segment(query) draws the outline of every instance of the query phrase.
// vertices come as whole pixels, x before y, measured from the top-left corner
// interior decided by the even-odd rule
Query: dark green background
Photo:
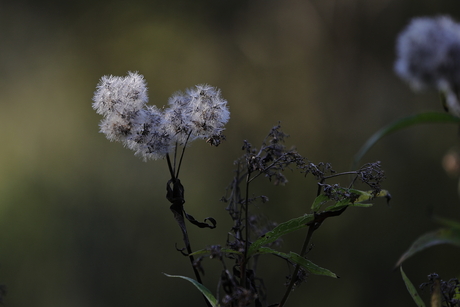
[[[204,306],[202,298],[188,282],[165,277],[161,272],[193,276],[187,260],[174,250],[176,241],[181,247],[181,235],[164,198],[168,175],[165,161],[143,162],[118,143],[111,143],[97,130],[100,117],[91,109],[91,98],[101,75],[125,75],[127,71],[139,71],[148,81],[150,102],[161,107],[173,93],[203,82],[219,87],[230,106],[231,118],[226,131],[227,141],[215,149],[198,140],[187,150],[181,179],[186,189],[186,209],[198,219],[213,215],[219,222],[216,230],[191,229],[192,246],[197,249],[212,244],[224,244],[230,223],[220,199],[232,177],[233,162],[240,154],[244,138],[257,146],[271,127],[281,120],[284,131],[291,135],[287,146],[296,145],[300,153],[315,162],[330,161],[338,172],[348,170],[354,154],[372,133],[393,120],[422,111],[442,110],[434,90],[415,95],[393,72],[395,38],[412,17],[448,14],[459,19],[459,1],[361,0],[334,1],[268,0],[260,1],[0,1],[0,247],[0,282],[8,286],[5,307]],[[446,175],[441,166],[442,156],[459,141],[456,125],[431,125],[411,128],[388,137],[372,149],[362,162],[381,160],[388,179],[384,185],[394,196],[389,207],[381,200],[371,209],[351,208],[340,217],[328,220],[314,238],[308,258],[340,275],[340,279],[312,276],[291,296],[288,306],[414,306],[398,272],[391,271],[398,258],[417,236],[438,227],[432,221],[431,214],[460,219],[457,180]],[[316,191],[315,181],[287,171],[289,184],[276,188],[263,180],[254,185],[253,193],[267,195],[271,202],[259,206],[261,212],[280,222],[307,213]],[[411,258],[405,265],[406,272],[416,285],[425,281],[428,274],[436,270],[446,280],[458,274],[459,249],[440,245]],[[269,256],[262,258],[260,268],[269,290],[269,303],[279,302],[288,270],[283,262]],[[205,282],[214,293],[220,266],[211,260],[205,261]],[[285,238],[282,251],[300,250],[302,232]]]

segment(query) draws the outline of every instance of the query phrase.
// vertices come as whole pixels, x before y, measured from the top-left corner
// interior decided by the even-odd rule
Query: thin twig
[[[290,151],[285,153],[275,160],[268,166],[266,167],[262,170],[260,170],[258,174],[257,174],[253,177],[249,179],[249,182],[253,181],[255,179],[268,170],[276,165],[276,163],[286,156],[287,155],[293,152],[294,151]]]
[[[325,219],[329,217],[338,216],[342,214],[348,207],[348,206],[336,211],[325,211],[321,213],[314,215],[314,220],[308,223],[309,229],[301,250],[300,254],[301,258],[305,256],[307,249],[310,243],[311,238],[314,232],[321,226]],[[286,302],[297,280],[297,275],[300,269],[300,265],[296,264],[289,286],[288,286],[284,295],[281,301],[277,307],[282,307]]]
[[[175,172],[173,167],[172,167],[170,158],[168,153],[166,154],[166,158],[168,166],[168,167],[171,177],[172,182],[175,182],[176,178],[174,172]]]
[[[337,173],[327,176],[324,176],[323,178],[324,180],[329,179],[335,177],[346,175],[356,175],[357,173],[357,171],[349,171],[345,172]]]
[[[178,178],[180,169],[184,155],[187,144],[191,135],[191,131],[188,135],[186,140],[183,146],[182,145],[182,150],[178,166],[176,176],[176,178]],[[177,146],[176,147],[177,149]]]
[[[250,182],[249,178],[251,173],[249,169],[248,169],[246,185],[245,206],[245,246],[244,253],[241,266],[241,278],[240,283],[246,288],[248,288],[246,275],[247,257],[249,245],[249,216],[248,218],[249,210],[249,186]]]
[[[296,264],[294,271],[292,275],[290,283],[286,290],[286,291],[281,301],[278,306],[279,307],[283,307],[286,302],[297,280],[297,276],[300,269],[300,265]],[[300,255],[301,256],[303,257],[309,245],[312,236],[314,231],[319,228],[314,225],[310,225],[308,231],[307,235],[303,244]]]
[[[186,227],[182,205],[179,206],[182,208],[177,208],[177,204],[173,204],[172,206],[171,204],[171,210],[173,213],[176,220],[179,225],[183,235],[183,239],[192,268],[197,282],[202,283],[201,277],[195,265],[195,260],[193,256],[190,254],[192,254],[192,250]],[[211,305],[205,296],[203,295],[204,298],[207,306],[211,307]]]

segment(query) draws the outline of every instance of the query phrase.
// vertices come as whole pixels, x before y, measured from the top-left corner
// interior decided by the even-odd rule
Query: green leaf
[[[268,232],[263,236],[254,241],[251,245],[248,250],[247,257],[251,257],[252,255],[256,254],[261,247],[267,244],[271,243],[275,241],[280,237],[284,235],[303,228],[306,227],[308,222],[312,221],[314,217],[313,214],[305,214],[305,215],[298,217],[282,223],[277,226],[272,230]]]
[[[316,197],[311,207],[311,210],[315,212],[320,208],[322,204],[327,203],[325,202],[329,201],[329,197],[323,194],[320,194],[320,195]]]
[[[460,289],[458,289],[458,286],[455,290],[455,294],[453,295],[453,299],[455,299],[460,300]]]
[[[292,252],[291,251],[289,255],[289,259],[300,265],[309,272],[316,275],[322,275],[331,277],[335,278],[339,277],[334,273],[327,269],[318,266],[312,262],[296,253]]]
[[[460,223],[456,221],[451,220],[442,218],[435,218],[436,221],[441,224],[447,227],[451,228],[455,230],[459,230],[460,232]]]
[[[360,195],[355,201],[355,203],[361,203],[365,201],[371,200],[375,198],[377,198],[384,197],[388,199],[391,197],[388,191],[386,190],[381,190],[375,195],[374,196],[373,191],[367,191],[355,190],[351,190],[352,192],[357,194]]]
[[[414,301],[417,305],[419,307],[425,307],[425,304],[420,297],[416,289],[404,272],[401,265],[400,270],[401,274],[407,289],[412,297]]]
[[[208,289],[200,283],[195,280],[184,276],[176,275],[171,275],[164,273],[162,273],[168,277],[181,278],[186,280],[190,282],[204,295],[211,305],[213,307],[217,307],[217,301],[216,299]]]
[[[397,266],[401,265],[401,263],[413,255],[427,248],[436,245],[449,243],[460,247],[460,231],[455,229],[442,228],[436,231],[428,233],[423,235],[413,242],[409,249],[404,253],[398,261],[396,265]]]
[[[353,163],[355,169],[358,163],[362,158],[373,146],[378,141],[385,136],[397,131],[417,124],[432,123],[460,123],[460,118],[459,118],[447,113],[429,112],[415,115],[400,119],[382,128],[372,135],[361,148],[355,156]]]
[[[360,196],[354,201],[357,202],[357,203],[367,201],[373,199],[374,197],[372,193],[372,191],[363,191],[354,189],[350,189],[350,193],[351,192],[358,195]]]
[[[336,211],[341,209],[347,206],[352,205],[352,201],[351,203],[350,199],[346,198],[347,199],[344,199],[335,203],[335,204],[330,206],[325,209],[325,211]]]
[[[195,256],[209,254],[210,252],[210,250],[208,249],[202,249],[197,251],[196,251],[189,254],[189,256]]]
[[[357,207],[368,208],[373,206],[373,204],[371,203],[354,203],[349,205],[353,207]]]
[[[263,247],[258,250],[258,254],[272,254],[276,255],[300,265],[304,269],[311,274],[327,276],[335,278],[339,278],[336,274],[327,269],[320,267],[309,260],[303,257],[296,253],[292,252],[288,254],[271,249],[266,247]]]
[[[381,190],[378,194],[374,195],[373,191],[365,191],[353,189],[346,189],[342,188],[343,192],[358,195],[360,196],[352,202],[350,198],[346,198],[326,208],[325,211],[334,211],[339,210],[346,206],[365,207],[370,207],[373,205],[369,203],[363,203],[366,201],[371,200],[377,197],[385,197],[388,201],[391,196],[387,190]]]

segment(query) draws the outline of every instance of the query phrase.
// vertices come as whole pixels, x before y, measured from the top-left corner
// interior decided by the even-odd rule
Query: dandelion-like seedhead
[[[136,74],[138,73],[129,72],[128,76],[124,77],[108,76],[103,76],[98,85],[93,100],[94,101],[93,106],[97,113],[106,116],[110,115],[112,113],[116,113],[128,115],[128,113],[137,111],[143,108],[148,101],[147,90],[146,83],[142,75]]]
[[[455,115],[460,116],[460,106],[458,102],[458,92],[460,88],[460,25],[447,16],[441,16],[434,18],[422,17],[413,19],[410,23],[401,33],[398,38],[396,47],[397,55],[397,60],[395,64],[395,70],[398,75],[410,84],[413,89],[418,90],[428,87],[434,87],[445,94],[448,108]]]
[[[179,92],[173,95],[169,101],[169,109],[166,110],[165,115],[168,120],[168,128],[177,138],[180,143],[184,143],[187,139],[192,140],[198,138],[206,139],[212,145],[218,146],[224,137],[222,133],[225,125],[228,121],[230,116],[227,106],[227,102],[221,96],[221,91],[208,85],[198,85],[193,88],[189,89],[184,93]]]
[[[222,98],[220,90],[208,85],[198,85],[184,93],[176,93],[169,100],[168,108],[161,110],[154,106],[148,106],[147,86],[143,76],[137,73],[129,72],[127,77],[105,76],[101,78],[93,98],[93,109],[104,117],[100,124],[100,132],[104,133],[110,141],[119,141],[145,160],[163,158],[178,145],[184,145],[198,138],[206,139],[211,145],[217,146],[225,138],[222,133],[230,115],[227,105],[227,101]]]

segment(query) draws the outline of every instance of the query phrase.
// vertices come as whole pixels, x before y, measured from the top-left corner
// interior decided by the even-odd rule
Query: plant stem
[[[183,235],[183,239],[191,265],[195,275],[196,280],[201,284],[202,284],[201,276],[200,275],[197,269],[194,264],[195,261],[193,256],[191,256],[192,250],[186,227],[183,210],[182,208],[182,204],[181,203],[180,207],[176,204],[172,204],[170,208],[174,215],[174,217],[178,223]],[[208,307],[211,307],[211,305],[207,299],[207,298],[203,296]]]
[[[201,277],[195,265],[195,261],[193,256],[191,256],[192,250],[185,222],[184,211],[183,206],[185,202],[184,195],[184,188],[181,183],[179,179],[176,178],[174,180],[174,172],[173,170],[172,178],[167,184],[167,193],[166,197],[171,204],[170,209],[173,213],[174,217],[180,228],[183,236],[183,239],[187,253],[183,253],[183,249],[178,251],[180,251],[189,258],[196,278],[196,281],[202,284]],[[207,306],[211,307],[210,303],[203,294]],[[169,158],[167,154],[168,165],[171,171],[172,169]]]
[[[248,288],[246,274],[246,269],[247,263],[248,261],[247,256],[249,245],[249,215],[248,217],[249,209],[249,191],[250,177],[251,173],[248,169],[246,184],[245,206],[245,244],[244,253],[241,266],[241,277],[240,284],[244,286],[242,287]]]
[[[179,173],[182,162],[187,144],[191,135],[191,132],[190,132],[187,137],[185,144],[182,146],[182,150],[177,169],[176,178],[180,177],[179,176]],[[177,143],[176,145],[176,151],[177,149]],[[176,156],[175,159],[176,161]]]
[[[357,171],[348,171],[346,172],[336,173],[328,176],[324,176],[323,179],[324,180],[336,177],[347,175],[356,175],[357,173]]]
[[[176,178],[174,172],[175,174],[175,172],[172,166],[170,158],[168,152],[166,155],[167,165],[168,163],[168,169],[170,173],[172,182],[175,182]]]
[[[283,307],[286,302],[295,284],[299,270],[300,270],[300,265],[296,264],[294,271],[292,275],[291,280],[281,301],[278,306],[279,307]],[[308,232],[299,255],[303,257],[305,254],[309,245],[310,241],[314,231],[318,228],[318,225],[314,224],[313,224],[309,226]]]
[[[308,247],[310,243],[311,238],[313,234],[322,224],[327,218],[336,216],[340,216],[348,207],[347,205],[341,209],[336,211],[324,211],[320,213],[314,213],[314,220],[306,224],[309,226],[308,232],[302,247],[300,254],[300,256],[304,257],[306,253]],[[286,291],[284,296],[278,306],[281,307],[285,304],[296,281],[297,275],[300,269],[300,265],[296,264],[294,272],[290,283]]]

